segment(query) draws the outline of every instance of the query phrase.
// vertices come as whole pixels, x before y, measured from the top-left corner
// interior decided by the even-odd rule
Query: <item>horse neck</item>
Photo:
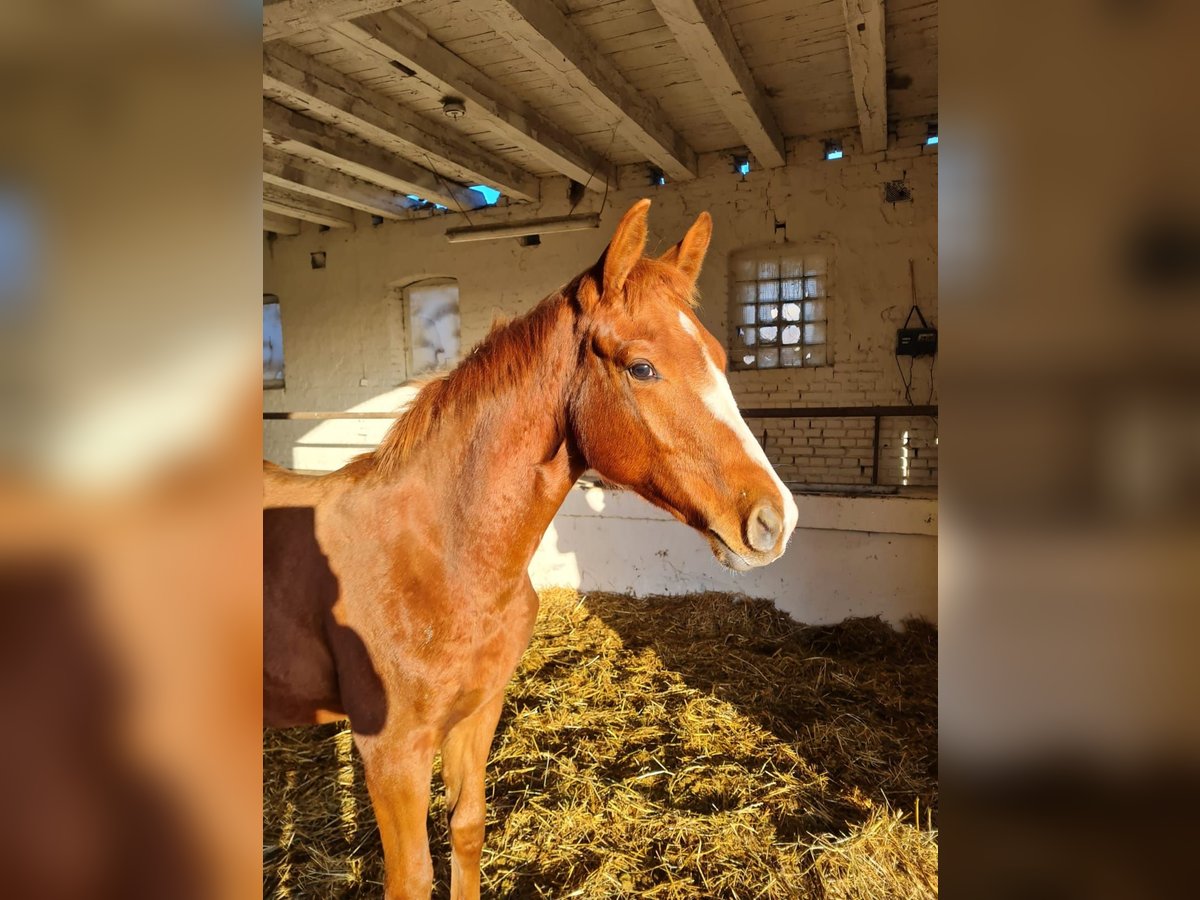
[[[522,577],[543,534],[584,466],[573,456],[567,433],[567,405],[578,364],[577,316],[569,300],[558,295],[546,301],[527,316],[507,324],[495,345],[485,341],[472,364],[483,368],[468,375],[479,381],[476,399],[467,401],[439,430],[438,437],[425,448],[425,459],[440,468],[440,477],[429,477],[430,484],[438,484],[438,501],[453,526],[448,529],[447,549],[459,567],[484,568],[479,577],[506,579]]]

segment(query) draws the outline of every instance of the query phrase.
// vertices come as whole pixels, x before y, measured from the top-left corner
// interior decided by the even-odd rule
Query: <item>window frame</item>
[[[459,279],[448,276],[429,276],[405,283],[396,289],[399,296],[404,339],[406,376],[410,379],[433,372],[451,368],[461,360],[463,354],[461,289]],[[454,286],[456,295],[456,315],[458,320],[457,349],[454,357],[432,367],[418,370],[415,363],[414,346],[415,337],[413,325],[411,291],[418,288]]]
[[[286,360],[284,355],[283,338],[282,305],[277,295],[263,293],[263,307],[274,306],[278,309],[280,345],[279,362],[279,379],[267,382],[264,372],[263,390],[284,390],[286,386]]]
[[[834,284],[833,246],[826,242],[807,244],[769,244],[739,249],[729,255],[728,327],[726,344],[732,371],[786,371],[825,368],[834,365],[832,324],[834,316],[831,301],[835,295]],[[772,279],[757,276],[751,279],[740,278],[739,267],[750,260],[757,270],[763,262],[775,262],[775,298],[764,299],[756,286],[771,283]],[[742,328],[753,328],[757,331],[763,327],[776,328],[776,336],[764,345],[756,333],[754,346],[744,344],[741,339]],[[764,346],[777,352],[777,365],[761,366],[760,350]],[[792,325],[800,326],[799,343],[784,343],[783,330]],[[823,347],[823,358],[814,363],[806,363],[803,355],[807,348]],[[784,351],[794,348],[800,355],[800,365],[784,365]],[[810,326],[821,326],[824,333],[823,341],[806,341]],[[784,305],[792,303],[799,304],[798,319],[784,319]],[[823,315],[807,318],[807,303],[821,304]],[[789,297],[784,284],[799,282],[799,296]],[[761,310],[773,305],[776,311],[771,321],[763,320]],[[743,322],[745,306],[754,308],[754,323]],[[818,282],[820,293],[809,294],[807,282],[811,279]],[[748,302],[743,292],[747,285],[755,285],[754,298]],[[798,270],[798,274],[785,275],[786,264]],[[746,364],[743,359],[753,352],[755,363]]]

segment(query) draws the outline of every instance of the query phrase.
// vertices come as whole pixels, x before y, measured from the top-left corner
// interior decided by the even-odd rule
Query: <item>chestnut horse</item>
[[[657,259],[644,258],[649,200],[641,200],[627,212],[599,262],[521,317],[496,328],[453,371],[426,384],[375,451],[324,477],[301,476],[267,463],[264,511],[264,719],[269,726],[292,726],[348,717],[363,761],[385,855],[387,898],[429,898],[433,876],[426,827],[434,755],[440,748],[452,846],[452,897],[478,897],[485,816],[485,764],[502,706],[504,689],[531,637],[539,602],[526,571],[540,539],[575,481],[590,466],[611,482],[628,487],[705,535],[720,563],[742,572],[780,557],[797,521],[797,507],[738,412],[725,375],[726,353],[693,313],[696,280],[711,236],[711,217],[703,212],[679,244]]]

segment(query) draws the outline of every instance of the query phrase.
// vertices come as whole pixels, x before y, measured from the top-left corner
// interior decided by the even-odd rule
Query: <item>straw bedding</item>
[[[799,626],[768,603],[722,594],[643,599],[563,590],[544,591],[536,633],[510,688],[488,767],[489,828],[483,862],[484,895],[508,898],[926,898],[937,894],[936,629],[915,620],[896,632],[876,619],[857,619],[825,627]],[[349,731],[336,725],[264,733],[264,897],[349,898],[382,896],[382,850]],[[444,806],[436,789],[429,822],[439,897],[448,896],[449,852]]]

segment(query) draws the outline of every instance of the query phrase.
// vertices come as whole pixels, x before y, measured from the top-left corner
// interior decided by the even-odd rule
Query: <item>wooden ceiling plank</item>
[[[355,225],[352,212],[346,207],[310,196],[286,190],[277,186],[264,183],[263,190],[263,209],[268,212],[335,228],[351,228]]]
[[[388,219],[401,219],[404,211],[417,205],[403,195],[293,156],[264,146],[263,172],[264,182],[321,199],[337,203]]]
[[[760,164],[765,168],[783,166],[786,156],[784,138],[763,92],[756,82],[738,46],[729,23],[716,0],[652,0],[683,52],[687,55],[718,106]]]
[[[346,49],[399,64],[440,94],[462,98],[467,104],[468,116],[479,115],[514,145],[536,157],[548,167],[596,191],[602,191],[615,182],[614,167],[486,75],[427,36],[419,23],[399,11],[329,25],[328,33]]]
[[[428,170],[385,150],[354,140],[339,130],[263,98],[263,124],[264,142],[292,155],[306,158],[364,180],[382,185],[402,194],[413,194],[450,208],[474,209],[487,205],[484,197],[478,192],[445,180]]]
[[[696,153],[670,125],[663,111],[653,99],[638,92],[607,57],[598,51],[580,30],[571,24],[552,0],[464,0],[475,13],[511,42],[517,50],[584,98],[617,125],[622,136],[674,180],[689,180],[697,175]]]
[[[847,41],[849,51],[854,93],[863,151],[869,153],[887,150],[887,113],[885,32],[883,0],[843,0]]]
[[[263,231],[286,236],[294,236],[300,233],[300,221],[291,217],[278,215],[264,210],[263,215]]]
[[[317,115],[338,124],[350,123],[374,143],[400,142],[416,156],[425,155],[432,167],[438,161],[452,164],[467,171],[484,183],[515,199],[535,202],[539,196],[539,182],[536,176],[484,151],[447,126],[412,111],[319,61],[281,43],[263,50],[263,89],[269,93],[301,104]]]
[[[333,22],[350,19],[387,10],[410,0],[264,0],[262,13],[263,25],[263,41],[267,42],[293,36]]]

